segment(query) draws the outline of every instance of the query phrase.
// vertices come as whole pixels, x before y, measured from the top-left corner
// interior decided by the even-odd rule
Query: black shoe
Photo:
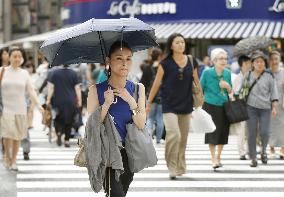
[[[170,180],[176,180],[176,176],[170,176]]]
[[[216,170],[216,169],[220,167],[218,164],[213,164],[212,167],[215,172]]]
[[[57,145],[60,146],[62,145],[61,134],[57,134]]]
[[[251,160],[250,168],[251,167],[257,167],[258,164],[256,159],[255,159]]]
[[[240,160],[246,160],[246,156],[245,155],[241,155],[240,158]]]
[[[30,158],[29,157],[29,153],[23,153],[24,159],[25,160],[29,160]]]
[[[267,164],[268,160],[267,155],[268,154],[265,153],[261,154],[261,160],[263,164]]]
[[[69,141],[65,141],[64,144],[65,147],[68,148],[70,147],[70,145]]]

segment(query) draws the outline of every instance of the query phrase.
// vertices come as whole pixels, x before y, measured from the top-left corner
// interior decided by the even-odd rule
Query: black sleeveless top
[[[160,63],[164,71],[164,75],[162,81],[161,89],[162,95],[162,101],[163,99],[162,107],[163,113],[187,114],[191,113],[193,110],[192,86],[193,78],[193,73],[191,64],[188,58],[187,64],[184,68],[180,68],[176,63],[172,57],[173,56],[169,56]],[[194,58],[194,68],[196,68],[197,64],[196,60]]]

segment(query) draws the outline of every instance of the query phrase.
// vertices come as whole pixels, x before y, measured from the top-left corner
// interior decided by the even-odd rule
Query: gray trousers
[[[30,153],[30,149],[31,145],[30,140],[29,130],[28,129],[27,135],[28,136],[21,141],[21,146],[23,149],[23,153]]]
[[[261,138],[262,154],[266,153],[266,149],[268,142],[269,138],[269,134],[271,122],[271,110],[269,109],[259,109],[248,105],[248,110],[249,120],[247,120],[248,132],[248,139],[249,155],[251,159],[256,159],[257,152],[256,151],[256,143],[257,133],[259,132]]]

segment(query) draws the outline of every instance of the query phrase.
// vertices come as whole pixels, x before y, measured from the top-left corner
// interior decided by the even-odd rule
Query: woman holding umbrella
[[[114,123],[124,146],[127,132],[126,127],[128,123],[133,121],[140,129],[144,128],[146,120],[145,105],[145,89],[142,84],[138,84],[138,103],[133,97],[135,86],[133,82],[127,80],[127,76],[129,73],[132,66],[132,58],[133,52],[126,42],[118,41],[111,45],[106,61],[109,66],[108,75],[108,80],[96,85],[92,85],[89,89],[87,108],[89,115],[101,106],[101,121],[103,122],[106,117],[107,113],[109,113],[113,119]],[[106,171],[104,188],[108,196],[118,197],[122,197],[126,196],[129,186],[133,179],[134,174],[129,169],[127,154],[124,148],[120,150],[122,158],[124,171],[124,173],[120,176],[118,182],[115,178],[115,170],[108,167]],[[109,183],[111,188],[109,190]]]
[[[180,34],[172,34],[167,41],[167,49],[168,55],[159,65],[155,79],[150,92],[147,104],[147,112],[150,112],[152,102],[157,94],[161,85],[161,90],[163,118],[167,134],[166,135],[166,147],[165,156],[169,173],[170,179],[176,179],[176,176],[180,176],[186,173],[185,153],[189,129],[190,115],[193,110],[192,88],[193,76],[196,83],[201,88],[199,84],[197,69],[197,63],[194,59],[194,65],[192,65],[189,57],[183,53],[185,52],[186,43],[184,37]]]

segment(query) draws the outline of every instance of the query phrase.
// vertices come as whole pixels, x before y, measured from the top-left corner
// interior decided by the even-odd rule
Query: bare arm
[[[162,80],[164,75],[164,71],[161,65],[159,65],[155,79],[151,88],[147,103],[147,105],[146,112],[149,113],[151,107],[151,103],[152,103],[160,87],[161,83]]]
[[[33,104],[39,108],[41,111],[41,108],[38,98],[37,94],[33,86],[31,85],[33,84],[28,83],[27,88],[28,93],[31,99]]]
[[[194,81],[196,85],[197,85],[200,90],[202,90],[202,88],[200,84],[200,80],[199,80],[197,68],[195,68],[193,72]]]
[[[137,126],[139,129],[143,129],[145,127],[146,119],[145,102],[146,104],[145,93],[145,88],[143,84],[139,83],[139,93],[138,91],[139,96],[137,104],[139,111],[137,114],[132,115],[133,121]]]
[[[88,114],[90,114],[94,112],[99,106],[99,102],[97,92],[96,85],[93,85],[89,87],[89,90],[87,100],[87,110]],[[109,108],[112,103],[113,99],[109,99],[108,99],[110,95],[111,98],[111,92],[113,92],[109,90],[105,92],[105,103],[102,105],[101,116],[101,122],[103,122],[108,112]],[[112,101],[110,103],[110,100]],[[106,96],[108,97],[107,99]]]
[[[75,87],[76,96],[77,98],[78,106],[81,107],[82,106],[82,102],[81,89],[79,84],[78,83]]]
[[[47,100],[46,104],[49,105],[51,103],[51,99],[54,93],[54,85],[52,83],[48,82],[48,86],[47,87],[48,89]]]

